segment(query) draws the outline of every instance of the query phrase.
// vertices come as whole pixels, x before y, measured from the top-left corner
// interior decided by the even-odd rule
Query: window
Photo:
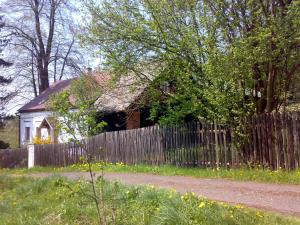
[[[25,141],[30,141],[30,127],[25,127]]]
[[[41,136],[41,129],[38,127],[36,127],[36,137],[40,138]]]

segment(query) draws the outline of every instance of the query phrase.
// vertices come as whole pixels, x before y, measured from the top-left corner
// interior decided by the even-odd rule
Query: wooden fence
[[[0,168],[10,168],[23,167],[27,167],[28,153],[26,148],[20,148],[18,149],[1,149],[0,152]]]
[[[123,162],[127,164],[137,164],[141,163],[154,165],[165,164],[173,164],[179,166],[197,166],[202,167],[231,166],[237,166],[241,164],[239,153],[234,149],[230,130],[215,124],[207,123],[194,122],[183,125],[171,126],[155,126],[137,129],[111,132],[106,132],[85,140],[84,149],[72,143],[43,145],[35,146],[35,165],[46,166],[65,166],[80,162],[80,159],[89,153],[95,161],[118,162]]]
[[[235,167],[243,165],[260,165],[267,168],[278,169],[280,168],[289,170],[299,168],[300,162],[300,113],[274,113],[255,116],[248,120],[247,142],[241,148],[237,149],[234,144],[234,137],[230,129],[215,123],[201,122],[194,122],[183,125],[171,126],[155,126],[131,130],[108,132],[97,135],[84,141],[84,149],[72,143],[35,146],[35,165],[46,166],[65,166],[80,162],[81,158],[87,156],[87,153],[92,156],[95,161],[118,162],[123,162],[127,164],[137,164],[141,163],[154,165],[165,164],[171,164],[179,166],[202,167]]]
[[[280,113],[264,114],[253,116],[248,122],[249,132],[248,141],[243,149],[244,157],[251,164],[261,165],[267,167],[274,169],[282,168],[287,170],[300,168],[300,112],[289,112],[287,113]]]

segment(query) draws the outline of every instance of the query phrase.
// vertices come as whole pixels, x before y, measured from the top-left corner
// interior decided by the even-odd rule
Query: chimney
[[[87,72],[90,76],[92,73],[92,68],[90,67],[87,68]]]

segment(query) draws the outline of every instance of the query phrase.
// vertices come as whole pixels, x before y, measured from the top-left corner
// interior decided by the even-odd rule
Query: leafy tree
[[[85,153],[85,160],[88,165],[88,171],[91,179],[92,195],[85,194],[94,201],[97,211],[99,220],[99,224],[106,224],[106,215],[103,209],[104,209],[104,190],[103,188],[104,182],[103,178],[104,174],[103,168],[101,166],[101,177],[99,177],[101,191],[99,195],[96,191],[96,183],[95,176],[92,170],[93,157],[92,153],[86,144],[85,139],[102,131],[106,124],[106,122],[97,122],[97,111],[95,103],[102,93],[98,83],[92,75],[85,75],[77,79],[74,79],[69,89],[53,95],[48,103],[48,107],[52,111],[59,121],[59,129],[69,136],[69,141],[74,143],[82,149]],[[99,210],[102,209],[102,212]]]
[[[299,77],[300,67],[300,50],[299,52],[300,41],[299,37],[300,33],[299,22],[300,24],[300,1],[296,0],[286,0],[236,1],[219,1],[209,2],[208,5],[216,21],[217,26],[220,32],[218,36],[219,40],[223,42],[226,47],[226,51],[218,60],[224,60],[227,62],[223,68],[230,68],[231,76],[234,76],[239,85],[244,91],[244,95],[250,98],[254,105],[257,113],[277,111],[282,104],[286,102],[286,97],[292,82]]]
[[[98,114],[95,102],[101,94],[101,90],[98,85],[93,76],[89,75],[85,75],[81,77],[73,80],[70,88],[58,93],[51,96],[50,100],[47,104],[50,111],[54,112],[54,116],[59,119],[59,128],[67,134],[69,135],[70,139],[69,141],[75,141],[80,139],[86,137],[92,136],[101,132],[107,123],[103,122],[98,123],[97,118]]]
[[[161,122],[170,123],[183,121],[187,116],[203,118],[231,124],[239,124],[240,119],[255,112],[260,113],[278,110],[280,106],[285,100],[285,95],[293,79],[298,76],[300,67],[299,62],[299,23],[300,19],[299,1],[248,1],[244,0],[216,1],[192,0],[188,1],[174,0],[170,1],[160,0],[104,0],[100,4],[90,0],[86,5],[92,17],[88,33],[82,38],[85,44],[98,46],[105,59],[105,65],[114,71],[116,75],[134,74],[144,82],[151,82],[152,118],[159,116]],[[170,92],[164,93],[158,87],[167,80],[172,87]],[[151,71],[147,71],[151,76],[145,76],[145,64],[150,65]]]

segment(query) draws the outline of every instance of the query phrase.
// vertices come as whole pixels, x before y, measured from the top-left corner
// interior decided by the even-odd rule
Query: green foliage
[[[59,122],[60,128],[70,135],[70,141],[78,141],[78,135],[81,137],[86,137],[94,135],[100,133],[106,125],[106,122],[97,122],[97,109],[94,102],[98,99],[101,94],[101,90],[97,83],[92,76],[88,76],[83,76],[73,81],[70,88],[51,96],[48,106],[51,111],[55,112],[57,118],[59,118]]]
[[[131,187],[123,185],[117,182],[111,183],[105,181],[104,186],[105,199],[106,203],[104,210],[108,216],[107,224],[137,225],[164,224],[172,225],[225,224],[291,224],[299,224],[299,220],[286,218],[258,211],[251,210],[239,205],[233,206],[197,197],[192,193],[187,193],[181,196],[176,191],[158,190],[151,186],[145,187]],[[69,181],[62,177],[53,177],[45,179],[36,179],[9,177],[0,176],[0,210],[1,224],[97,224],[97,215],[96,210],[91,201],[81,192],[90,193],[89,182],[81,180],[75,181]],[[97,191],[100,191],[99,182],[96,186]],[[3,183],[10,184],[5,187],[1,185]]]
[[[89,27],[89,33],[81,38],[86,45],[98,46],[105,58],[106,66],[111,69],[119,76],[133,73],[140,77],[145,70],[152,75],[152,86],[150,92],[151,115],[152,119],[159,118],[161,123],[179,123],[189,116],[213,120],[239,127],[243,118],[255,113],[270,112],[278,109],[285,100],[286,94],[293,79],[299,75],[300,67],[299,37],[300,31],[300,13],[298,0],[290,1],[283,4],[282,1],[247,1],[243,4],[235,1],[211,1],[195,0],[189,1],[175,0],[171,1],[151,0],[142,1],[134,0],[105,0],[98,3],[94,1],[88,1],[87,8],[92,17]],[[159,88],[161,84],[167,80],[173,87],[169,93],[163,93]]]

